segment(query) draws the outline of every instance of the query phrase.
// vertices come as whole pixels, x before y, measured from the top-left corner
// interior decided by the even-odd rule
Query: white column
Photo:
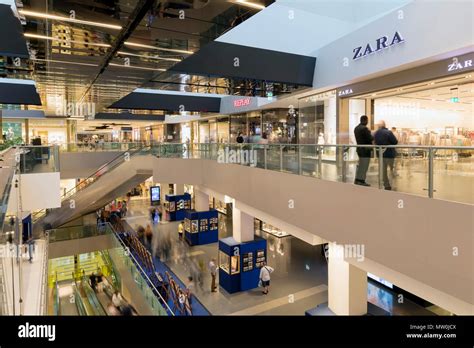
[[[184,193],[184,184],[174,184],[174,194],[177,195],[183,195]]]
[[[169,194],[169,184],[167,183],[160,183],[160,197],[161,203],[162,205],[165,201],[165,196]]]
[[[232,214],[233,228],[233,237],[236,241],[240,243],[254,240],[254,217],[247,214],[243,212],[235,207],[235,203],[234,201]]]
[[[198,211],[208,211],[209,209],[209,196],[207,193],[203,192],[195,187],[194,188],[195,210]]]
[[[328,283],[328,307],[337,315],[363,315],[367,313],[367,273],[344,260],[344,246],[333,243],[329,243]]]

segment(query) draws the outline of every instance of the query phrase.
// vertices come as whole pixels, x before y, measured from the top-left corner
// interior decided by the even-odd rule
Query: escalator
[[[153,161],[150,160],[152,153],[150,146],[141,148],[125,152],[99,168],[96,172],[69,191],[64,194],[61,199],[61,207],[55,209],[39,211],[33,215],[34,229],[35,234],[41,233],[44,230],[58,227],[84,215],[95,211],[118,197],[123,196],[130,190],[150,177],[153,173]]]
[[[81,298],[83,305],[84,303],[85,310],[88,316],[104,316],[108,313],[99,300],[96,294],[89,284],[87,278],[85,276],[75,282],[78,289],[78,292]]]

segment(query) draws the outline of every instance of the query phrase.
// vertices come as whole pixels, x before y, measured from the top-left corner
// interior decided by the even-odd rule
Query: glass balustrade
[[[164,143],[153,145],[160,157],[175,158],[188,158],[216,160],[220,163],[251,165],[259,168],[313,177],[329,181],[354,183],[358,174],[359,159],[358,150],[366,148],[370,156],[362,160],[362,167],[367,166],[364,171],[365,182],[373,188],[386,189],[390,188],[394,191],[459,202],[474,204],[474,147],[438,147],[416,146],[334,145],[288,144],[224,144],[220,143],[192,144],[171,144]],[[386,156],[394,150],[395,156]]]
[[[112,151],[110,152],[116,151],[118,152],[131,150],[140,148],[144,146],[144,144],[137,142],[106,142],[100,143],[66,143],[60,145],[60,150],[64,152],[83,152]]]

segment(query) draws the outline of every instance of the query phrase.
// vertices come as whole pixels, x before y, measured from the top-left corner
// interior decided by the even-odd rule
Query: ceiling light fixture
[[[141,44],[127,41],[127,42],[123,43],[128,46],[139,47],[165,51],[178,53],[187,54],[193,54],[194,52],[186,50],[171,49],[158,47],[156,46]]]
[[[260,4],[255,3],[244,0],[236,0],[235,2],[240,5],[249,7],[255,9],[261,10],[265,9],[265,6]]]
[[[120,30],[123,28],[121,26],[97,22],[81,20],[68,17],[55,15],[44,13],[32,11],[23,10],[19,10],[19,13],[23,15],[38,18],[50,19],[55,20],[68,22],[87,25],[118,30]]]
[[[125,65],[113,63],[109,63],[110,66],[114,66],[126,68],[139,69],[145,70],[158,71],[167,71],[166,69],[158,68],[153,68],[141,67],[129,65]]]
[[[98,67],[98,65],[97,64],[85,63],[77,62],[63,61],[59,60],[43,59],[36,58],[32,60],[35,61],[50,62],[55,63],[72,64],[76,65],[91,66]]]
[[[139,57],[147,58],[152,59],[162,60],[180,62],[181,60],[182,59],[173,58],[159,57],[161,56],[145,55],[136,54],[120,51],[118,51],[117,54],[124,55]]]
[[[46,40],[55,41],[60,41],[69,43],[73,43],[85,45],[95,46],[107,48],[111,47],[111,45],[102,43],[88,42],[71,40],[54,37],[47,36],[34,34],[30,33],[24,33],[24,36],[30,38],[42,39]]]

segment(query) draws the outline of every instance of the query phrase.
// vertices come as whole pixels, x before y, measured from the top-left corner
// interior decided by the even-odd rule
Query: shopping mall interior
[[[258,317],[384,317],[453,318],[474,315],[474,37],[472,29],[474,1],[461,0],[453,7],[449,1],[383,0],[132,0],[0,0],[0,318],[21,316],[76,317],[110,316],[197,317],[207,316]]]

